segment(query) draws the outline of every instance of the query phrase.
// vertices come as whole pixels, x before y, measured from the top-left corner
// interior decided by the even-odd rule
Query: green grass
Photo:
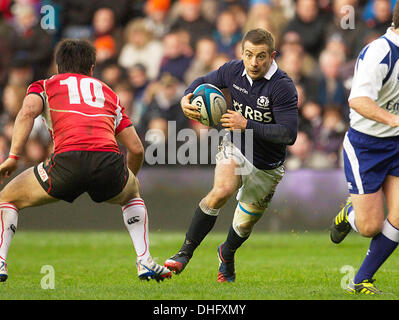
[[[369,240],[352,233],[339,247],[330,243],[328,233],[254,233],[251,237],[239,250],[236,257],[236,282],[220,284],[216,281],[218,266],[216,248],[225,238],[224,234],[212,233],[205,239],[183,273],[161,283],[141,281],[137,278],[134,251],[127,232],[35,232],[19,231],[14,238],[8,257],[9,278],[6,283],[0,285],[0,300],[57,299],[76,300],[80,299],[155,300],[284,300],[317,300],[395,299],[399,298],[399,257],[394,253],[376,275],[378,287],[391,294],[372,297],[346,294],[341,288],[341,279],[346,275],[340,272],[342,266],[349,265],[357,269],[360,265],[368,248]],[[152,256],[160,263],[178,250],[184,237],[184,233],[174,233],[152,232],[150,236]],[[41,279],[47,275],[40,270],[46,265],[53,266],[55,273],[55,289],[41,289]]]

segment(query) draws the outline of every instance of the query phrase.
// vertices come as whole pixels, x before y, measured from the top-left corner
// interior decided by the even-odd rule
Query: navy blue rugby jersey
[[[231,60],[216,70],[196,79],[186,90],[185,94],[192,93],[199,84],[210,83],[221,89],[228,88],[232,103],[231,109],[239,112],[248,120],[247,129],[253,129],[253,145],[252,164],[259,169],[273,169],[283,164],[286,156],[286,146],[294,143],[297,135],[298,119],[297,92],[293,82],[286,73],[280,70],[274,60],[264,78],[253,81],[247,74],[242,60]],[[242,132],[239,146],[234,142],[244,155],[246,145],[244,132]]]

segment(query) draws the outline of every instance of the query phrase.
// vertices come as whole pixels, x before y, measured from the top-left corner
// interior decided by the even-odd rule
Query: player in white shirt
[[[331,240],[335,243],[340,243],[352,229],[364,236],[372,238],[368,253],[354,278],[348,286],[348,291],[353,293],[374,294],[382,292],[374,286],[372,277],[395,249],[399,242],[399,62],[399,4],[395,5],[392,25],[383,36],[367,45],[360,53],[356,64],[351,92],[349,97],[350,115],[350,127],[345,137],[343,145],[344,167],[350,195],[345,206],[334,219],[331,230]],[[384,197],[389,211],[386,219],[384,214]]]

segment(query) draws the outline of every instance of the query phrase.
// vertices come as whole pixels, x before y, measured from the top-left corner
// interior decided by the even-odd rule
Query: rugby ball
[[[190,103],[197,106],[201,114],[201,118],[200,121],[203,125],[212,127],[218,124],[223,114],[227,112],[227,105],[226,100],[221,90],[215,86],[211,84],[206,83],[198,86],[194,91]]]

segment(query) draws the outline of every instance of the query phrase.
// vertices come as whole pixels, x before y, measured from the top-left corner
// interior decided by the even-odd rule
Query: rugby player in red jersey
[[[10,151],[9,158],[0,165],[0,183],[17,169],[19,160],[32,129],[35,118],[41,114],[44,119],[53,139],[54,151],[48,160],[24,171],[9,182],[0,193],[0,281],[5,281],[8,276],[6,260],[11,240],[16,230],[19,211],[27,207],[42,205],[60,200],[71,202],[86,191],[93,201],[122,205],[123,218],[130,235],[137,254],[137,266],[139,278],[161,280],[171,277],[171,272],[166,268],[155,263],[151,258],[148,241],[148,217],[145,205],[139,194],[139,185],[136,176],[143,162],[143,146],[129,118],[120,104],[118,96],[105,84],[92,77],[96,56],[95,48],[87,40],[67,40],[60,41],[55,54],[57,74],[48,79],[35,82],[29,86],[21,109],[16,119]],[[128,149],[126,163],[118,147],[118,142]]]

